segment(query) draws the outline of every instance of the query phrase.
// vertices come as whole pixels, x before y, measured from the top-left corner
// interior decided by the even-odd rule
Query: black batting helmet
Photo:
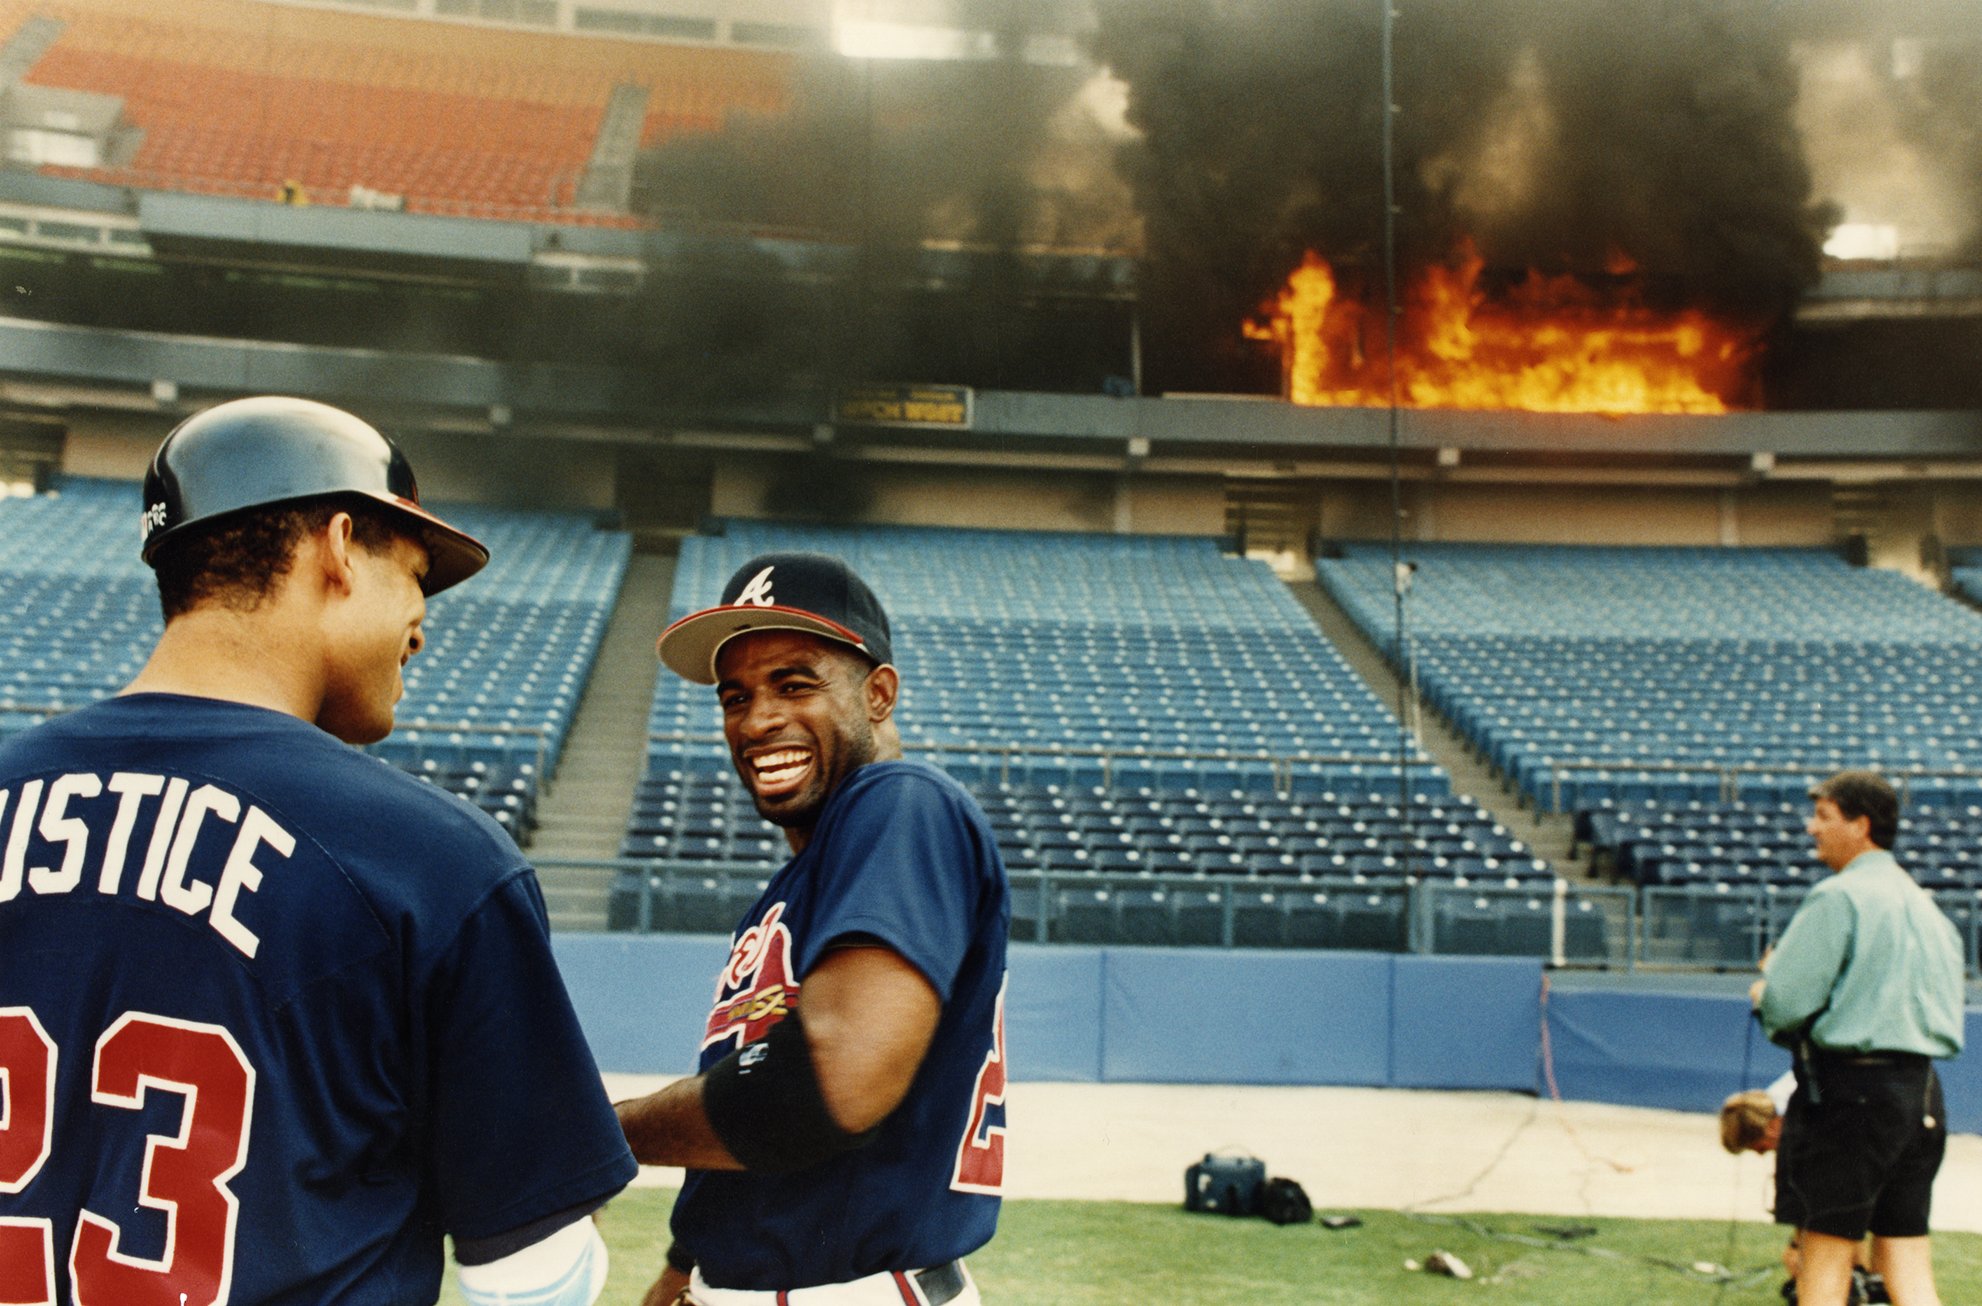
[[[422,587],[429,596],[472,576],[489,561],[485,545],[421,508],[413,470],[398,446],[368,423],[338,408],[305,399],[269,396],[228,401],[189,417],[172,430],[158,448],[145,476],[141,558],[150,565],[160,550],[187,529],[245,510],[346,495],[362,496],[392,509],[428,550],[430,566]]]

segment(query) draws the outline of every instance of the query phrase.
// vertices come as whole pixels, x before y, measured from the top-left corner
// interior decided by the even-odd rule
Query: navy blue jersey
[[[942,999],[942,1012],[923,1063],[905,1098],[868,1145],[795,1173],[690,1172],[674,1211],[673,1230],[712,1286],[767,1290],[797,1288],[940,1264],[984,1245],[994,1232],[1003,1180],[1005,1065],[1003,998],[1010,905],[1007,881],[990,826],[971,796],[941,771],[917,762],[884,762],[861,767],[831,795],[804,850],[779,871],[738,929],[729,963],[720,978],[700,1054],[704,1070],[746,1043],[755,1041],[800,1003],[803,979],[834,943],[858,936],[882,942],[920,971]]]
[[[0,1066],[7,1070],[5,1128],[0,1130],[0,1300],[140,1306],[433,1302],[440,1290],[444,1232],[466,1240],[499,1237],[566,1210],[598,1206],[636,1173],[552,958],[536,879],[507,835],[475,808],[279,712],[212,700],[150,694],[107,700],[0,743]]]

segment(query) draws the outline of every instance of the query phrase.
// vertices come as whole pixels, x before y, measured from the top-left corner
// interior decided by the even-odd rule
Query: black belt
[[[930,1306],[942,1306],[961,1295],[965,1289],[966,1283],[961,1261],[952,1261],[922,1270],[911,1275],[921,1293]]]
[[[1813,1051],[1813,1061],[1819,1065],[1882,1066],[1915,1067],[1925,1064],[1931,1059],[1927,1055],[1909,1052],[1887,1051],[1853,1052],[1829,1050],[1820,1048]]]

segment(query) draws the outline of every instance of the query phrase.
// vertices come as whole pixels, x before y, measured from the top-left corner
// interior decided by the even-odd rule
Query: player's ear
[[[354,584],[355,568],[353,556],[356,547],[354,539],[355,524],[350,513],[340,511],[332,514],[329,520],[305,540],[306,545],[315,551],[317,564],[328,588],[335,592],[348,593]]]
[[[899,674],[892,664],[883,664],[872,669],[868,674],[863,687],[867,711],[870,721],[877,724],[890,718],[895,708],[899,691]]]

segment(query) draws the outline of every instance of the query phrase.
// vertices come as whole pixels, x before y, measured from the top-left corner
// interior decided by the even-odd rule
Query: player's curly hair
[[[288,572],[298,543],[326,526],[334,514],[342,510],[353,517],[353,542],[370,552],[382,552],[407,533],[389,509],[363,497],[347,495],[233,513],[176,535],[153,558],[163,615],[167,621],[210,602],[237,611],[251,611],[272,594],[278,581]]]
[[[1768,1127],[1778,1116],[1773,1101],[1765,1091],[1749,1090],[1728,1097],[1720,1110],[1720,1138],[1724,1149],[1732,1155],[1751,1148],[1761,1140]]]

